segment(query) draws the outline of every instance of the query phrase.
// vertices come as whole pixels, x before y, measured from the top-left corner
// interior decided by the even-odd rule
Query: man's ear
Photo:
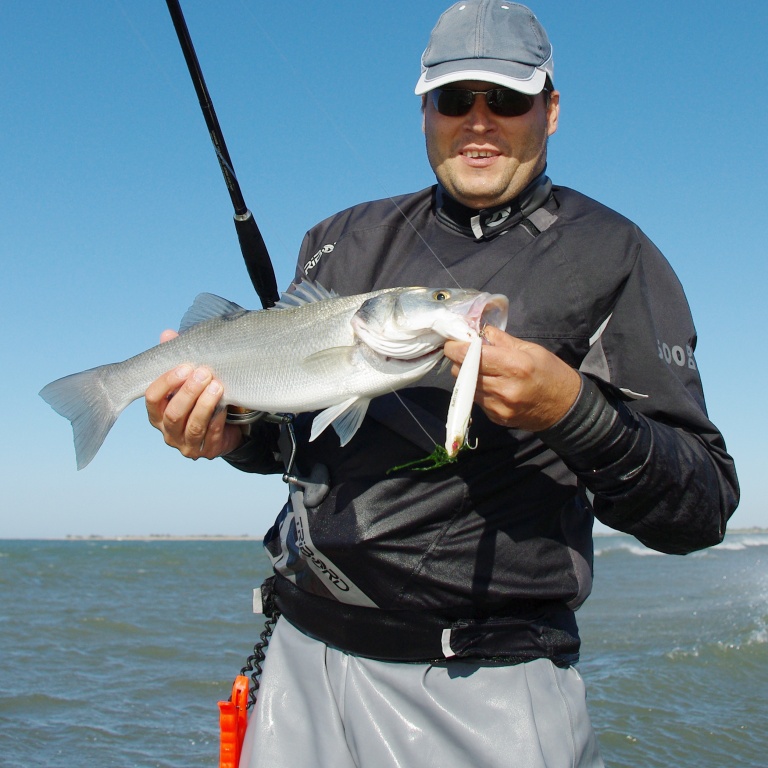
[[[549,94],[549,103],[547,112],[548,136],[554,135],[557,129],[559,120],[560,102],[560,95],[558,91],[554,90]]]

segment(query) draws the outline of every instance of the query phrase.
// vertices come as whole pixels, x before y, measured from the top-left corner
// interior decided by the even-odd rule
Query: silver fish
[[[145,392],[150,383],[166,371],[185,363],[209,368],[224,387],[223,404],[269,413],[295,413],[321,411],[314,420],[310,439],[314,439],[331,423],[344,446],[356,432],[372,398],[413,384],[431,370],[443,356],[442,348],[447,339],[468,340],[486,323],[505,328],[508,308],[507,297],[470,290],[411,288],[392,288],[342,298],[314,283],[302,282],[269,310],[250,311],[212,294],[200,294],[181,321],[180,336],[124,361],[87,370],[54,381],[39,391],[42,398],[72,423],[78,470],[90,463],[122,411]]]

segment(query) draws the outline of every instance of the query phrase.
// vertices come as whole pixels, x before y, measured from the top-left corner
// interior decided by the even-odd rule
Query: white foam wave
[[[763,626],[754,629],[740,639],[736,639],[725,641],[721,640],[695,645],[689,648],[676,647],[663,655],[671,660],[691,658],[697,658],[708,651],[713,651],[724,654],[738,652],[754,646],[760,646],[768,644],[768,627]]]
[[[630,540],[624,541],[618,541],[614,540],[609,543],[596,542],[595,551],[594,553],[596,557],[618,551],[625,551],[633,555],[642,556],[664,556],[664,553],[654,550],[648,548],[639,543]]]
[[[624,551],[637,556],[663,556],[665,554],[646,547],[629,536],[618,534],[614,536],[601,536],[595,537],[595,557],[618,551]],[[727,534],[723,542],[710,548],[694,552],[693,556],[702,557],[714,551],[726,552],[731,551],[743,551],[750,548],[768,546],[768,534],[748,534],[738,533],[736,534]]]
[[[737,551],[755,547],[763,547],[768,546],[768,537],[764,534],[727,534],[725,540],[720,544],[715,546],[714,549],[723,550],[730,550]]]

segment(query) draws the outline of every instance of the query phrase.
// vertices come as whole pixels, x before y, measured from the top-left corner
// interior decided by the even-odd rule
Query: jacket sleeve
[[[267,423],[251,425],[250,434],[240,447],[221,457],[227,462],[241,471],[260,474],[271,474],[283,472],[284,468],[281,460],[278,446],[279,428],[278,424]]]
[[[719,543],[724,537],[726,523],[738,504],[739,490],[733,461],[727,452],[721,434],[707,416],[702,387],[694,354],[696,335],[685,295],[669,264],[648,239],[641,235],[634,265],[608,317],[595,334],[581,368],[583,386],[575,404],[558,424],[538,434],[545,444],[555,451],[588,490],[597,519],[613,528],[633,535],[647,546],[668,553],[683,554]]]

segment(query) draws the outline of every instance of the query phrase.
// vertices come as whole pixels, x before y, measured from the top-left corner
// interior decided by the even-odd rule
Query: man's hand
[[[226,410],[215,412],[223,393],[223,387],[206,367],[194,369],[189,365],[182,365],[161,376],[149,386],[145,394],[146,407],[150,423],[162,433],[167,444],[178,449],[185,456],[192,459],[205,458],[211,459],[230,452],[240,445],[243,436],[239,426],[226,424]],[[161,342],[167,341],[178,335],[175,331],[163,331]]]
[[[475,396],[475,401],[492,421],[500,425],[536,432],[551,427],[566,414],[577,398],[581,385],[580,375],[565,362],[541,346],[516,338],[488,325],[483,332],[487,343],[482,346],[480,369]],[[455,363],[452,371],[455,376],[469,346],[463,342],[448,341],[445,345],[445,355]]]

